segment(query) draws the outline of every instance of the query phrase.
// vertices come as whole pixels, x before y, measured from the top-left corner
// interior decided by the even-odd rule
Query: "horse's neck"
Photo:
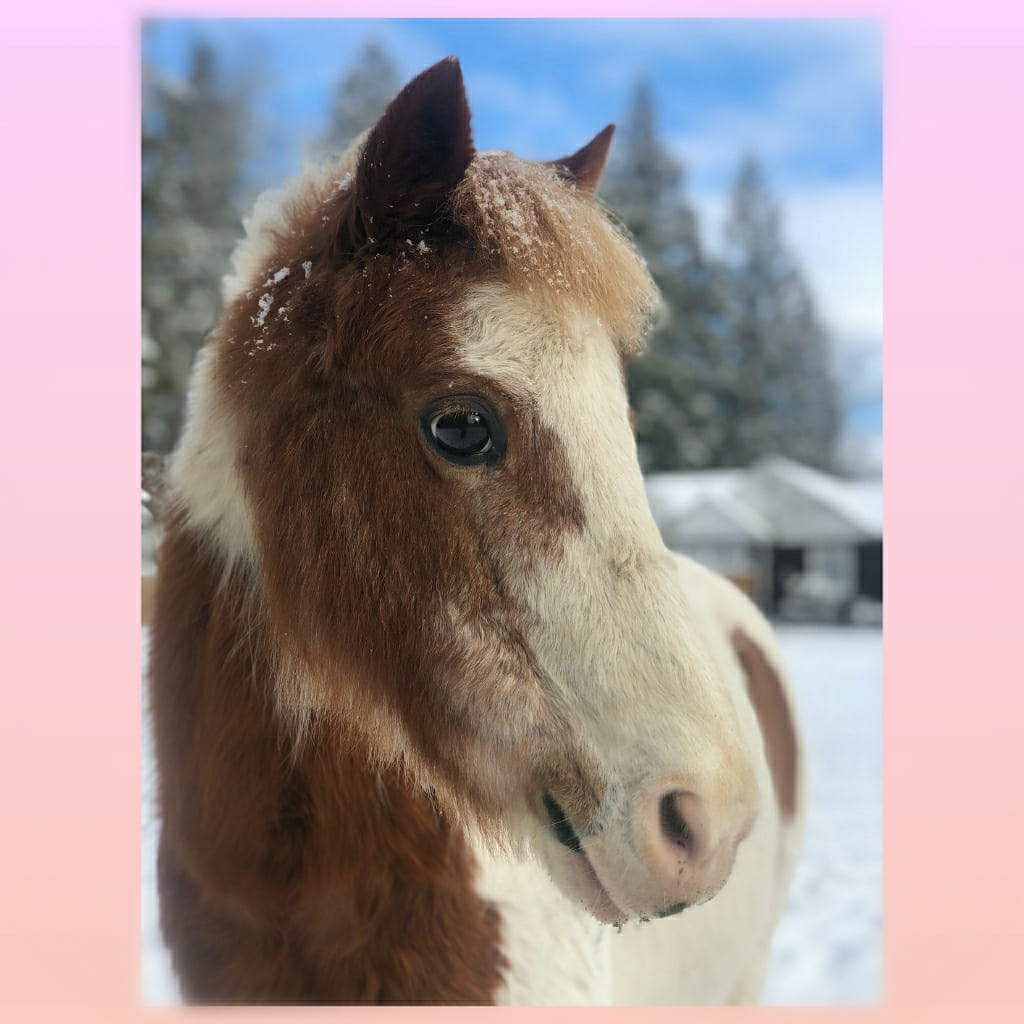
[[[474,860],[463,835],[438,816],[425,796],[392,773],[374,773],[328,729],[313,729],[296,754],[273,713],[268,640],[252,622],[243,628],[238,612],[244,581],[221,583],[222,567],[181,524],[171,523],[161,550],[160,582],[151,651],[152,711],[159,769],[162,825],[160,877],[163,927],[187,995],[198,1000],[489,1002],[501,982],[497,913],[473,890]]]

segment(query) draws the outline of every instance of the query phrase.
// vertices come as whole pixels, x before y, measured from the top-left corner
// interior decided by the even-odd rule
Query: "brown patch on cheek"
[[[784,817],[791,819],[795,816],[797,799],[797,739],[787,699],[777,674],[759,646],[740,629],[734,629],[731,639],[747,678],[748,691],[762,731],[767,758],[779,807]]]
[[[540,561],[556,560],[563,539],[567,534],[581,531],[585,525],[585,515],[581,499],[573,484],[569,462],[560,440],[554,432],[528,411],[509,406],[506,420],[509,436],[505,459],[479,487],[483,516],[479,528],[480,535],[495,561],[503,563],[506,571],[525,573]],[[481,386],[493,389],[494,385],[486,382]]]

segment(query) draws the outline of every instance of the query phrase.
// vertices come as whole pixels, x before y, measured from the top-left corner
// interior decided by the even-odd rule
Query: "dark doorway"
[[[802,574],[804,570],[804,547],[776,546],[773,550],[772,589],[771,610],[774,613],[778,612],[781,601],[785,594],[785,582],[791,574]]]
[[[881,540],[859,544],[857,549],[858,569],[858,595],[880,601],[882,600],[882,544]]]

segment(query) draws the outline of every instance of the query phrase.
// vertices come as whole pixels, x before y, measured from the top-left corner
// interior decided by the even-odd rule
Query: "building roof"
[[[754,470],[774,476],[847,521],[850,525],[864,532],[882,534],[882,486],[880,480],[866,480],[850,481],[827,474],[781,456],[772,456],[761,461]]]
[[[650,475],[644,479],[649,504],[656,520],[662,515],[678,515],[697,503],[705,500],[726,498],[737,490],[744,479],[746,471],[737,469],[688,472],[671,472]]]
[[[678,546],[686,543],[715,542],[800,544],[818,542],[854,542],[882,537],[882,490],[880,481],[846,481],[782,457],[775,456],[764,459],[747,469],[658,474],[647,477],[646,488],[652,512],[668,543]]]

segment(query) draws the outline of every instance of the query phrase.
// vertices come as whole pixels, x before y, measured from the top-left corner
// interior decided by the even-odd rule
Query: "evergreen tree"
[[[828,338],[816,312],[814,301],[802,272],[783,244],[779,207],[769,193],[759,164],[752,155],[742,159],[732,192],[731,209],[727,225],[729,329],[723,406],[726,412],[726,462],[744,466],[764,454],[780,453],[822,468],[832,467],[839,415],[839,400],[830,367]]]
[[[353,64],[337,85],[332,101],[327,129],[322,144],[325,152],[329,154],[342,153],[355,137],[376,123],[399,88],[396,70],[391,59],[379,43],[372,40],[363,45]]]
[[[716,418],[716,354],[720,341],[714,328],[723,308],[717,269],[702,247],[696,213],[684,197],[684,170],[657,136],[654,99],[649,82],[639,82],[615,145],[601,193],[619,215],[645,258],[662,295],[664,305],[650,336],[648,352],[629,366],[629,390],[636,416],[638,447],[645,471],[707,466],[716,462],[722,433]]]
[[[241,228],[239,202],[243,160],[244,100],[222,83],[213,49],[199,42],[193,47],[187,81],[175,84],[144,67],[142,147],[142,296],[143,357],[142,448],[166,452],[175,442],[180,428],[188,377],[194,356],[220,308],[220,283]]]

